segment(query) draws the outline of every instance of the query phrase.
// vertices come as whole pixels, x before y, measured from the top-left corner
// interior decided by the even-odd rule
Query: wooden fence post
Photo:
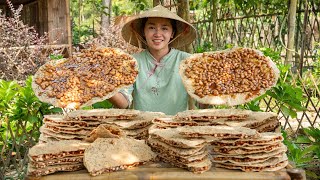
[[[296,16],[297,0],[290,0],[290,4],[288,18],[288,40],[286,53],[285,64],[287,64],[290,62],[292,62],[293,53],[295,52],[294,45],[295,28]]]

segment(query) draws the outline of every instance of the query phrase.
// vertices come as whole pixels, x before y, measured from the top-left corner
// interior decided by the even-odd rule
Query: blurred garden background
[[[193,44],[182,49],[191,53],[197,53],[221,50],[238,46],[259,49],[276,63],[281,73],[280,78],[276,86],[263,95],[252,101],[235,108],[249,109],[255,111],[271,111],[278,114],[282,130],[288,150],[288,156],[293,165],[306,170],[308,179],[320,179],[320,131],[319,127],[320,119],[320,0],[187,0],[10,0],[0,0],[0,179],[23,179],[26,175],[27,153],[29,148],[37,143],[43,115],[62,112],[62,110],[45,103],[40,102],[33,92],[31,86],[32,76],[40,66],[49,61],[70,56],[72,52],[94,45],[99,46],[106,46],[119,48],[131,54],[141,50],[126,43],[120,35],[121,27],[130,17],[159,4],[166,7],[194,25],[198,31],[197,39]],[[111,104],[107,101],[94,104],[90,108],[110,108]],[[212,108],[227,108],[221,106]]]

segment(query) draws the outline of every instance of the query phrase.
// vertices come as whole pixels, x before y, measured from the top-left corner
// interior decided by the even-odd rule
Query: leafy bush
[[[198,45],[196,48],[195,53],[199,53],[211,51],[213,50],[213,46],[211,42],[205,41],[202,45]]]
[[[30,76],[26,81],[24,87],[20,86],[16,81],[10,81],[0,80],[0,130],[1,134],[0,143],[0,149],[8,151],[14,147],[15,149],[21,151],[19,152],[23,154],[30,145],[30,138],[37,142],[39,135],[38,129],[42,124],[42,119],[44,114],[49,114],[61,111],[60,109],[54,108],[48,104],[40,102],[33,92],[31,85],[32,78]],[[21,146],[22,148],[16,149],[16,146]],[[5,152],[2,153],[6,154]]]
[[[282,64],[281,59],[280,52],[276,52],[274,51],[270,48],[261,48],[260,50],[263,52],[265,56],[269,56],[276,64],[280,72],[280,76],[276,86],[275,86],[266,92],[267,95],[275,99],[279,105],[280,109],[283,113],[285,116],[289,116],[293,118],[297,117],[297,112],[300,111],[306,110],[302,103],[305,99],[303,96],[303,91],[301,87],[292,85],[292,77],[290,73],[290,66],[288,65]]]
[[[43,115],[61,111],[60,109],[54,108],[48,104],[40,102],[33,92],[31,85],[32,78],[30,76],[25,82],[25,86],[21,86],[15,81],[7,81],[0,79],[0,153],[0,177],[14,179],[22,179],[25,175],[25,164],[27,161],[26,157],[28,149],[37,142],[40,134],[39,129],[42,124]],[[7,172],[15,172],[14,177],[6,177]]]
[[[72,29],[72,33],[73,37],[72,37],[74,45],[82,43],[88,41],[88,40],[93,38],[97,34],[94,31],[94,29],[87,25],[77,26],[74,24]]]
[[[292,139],[290,138],[284,130],[283,133],[283,137],[285,138],[284,143],[287,147],[288,149],[287,156],[288,154],[288,159],[293,162],[293,163],[297,168],[301,168],[306,169],[306,175],[312,178],[318,179],[320,178],[320,174],[316,174],[315,172],[311,170],[320,168],[319,167],[320,161],[320,129],[311,127],[307,128],[303,128],[302,130],[302,134],[297,137],[298,138]]]

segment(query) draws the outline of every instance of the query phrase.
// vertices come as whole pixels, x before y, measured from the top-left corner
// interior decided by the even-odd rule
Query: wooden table
[[[220,168],[211,168],[211,170],[206,172],[202,174],[195,174],[183,169],[170,166],[171,165],[161,164],[155,164],[137,167],[132,168],[125,170],[109,173],[105,173],[95,177],[90,176],[87,170],[83,170],[72,172],[60,172],[53,174],[41,177],[27,177],[26,180],[289,180],[290,177],[286,170],[282,170],[274,172],[244,172],[236,170],[231,170]]]

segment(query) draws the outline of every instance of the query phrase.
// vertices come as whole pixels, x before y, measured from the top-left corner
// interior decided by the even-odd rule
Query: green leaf
[[[295,94],[297,99],[302,99],[303,97],[303,91],[301,87],[296,87],[295,89],[294,87]]]
[[[63,58],[63,55],[59,54],[55,55],[56,54],[50,54],[49,56],[51,60],[58,60]]]
[[[39,121],[40,119],[36,116],[32,115],[28,115],[30,116],[27,116],[27,121],[31,123],[35,123]]]
[[[286,140],[288,139],[288,135],[286,131],[282,130],[281,131],[282,135],[285,141]]]
[[[306,148],[302,151],[302,155],[304,156],[310,153],[313,153],[318,147],[314,145],[310,146]]]
[[[284,91],[282,86],[277,86],[279,87],[275,87],[274,90],[274,91],[277,95],[277,96],[281,98],[283,94],[285,91]]]
[[[286,95],[290,97],[291,96],[295,97],[295,92],[293,88],[289,86],[289,88],[286,83],[285,88],[286,86],[285,91]]]
[[[299,111],[303,111],[308,109],[304,107],[301,105],[301,102],[295,102],[292,100],[285,103],[287,103],[287,104],[293,108],[294,108]]]
[[[61,108],[54,107],[56,108],[52,108],[51,107],[50,112],[55,113],[62,113],[63,112]]]
[[[296,160],[299,160],[295,162],[298,164],[295,164],[299,167],[304,167],[308,165],[309,163],[313,161],[313,157],[302,157],[304,156],[300,154],[299,157],[300,158]]]
[[[297,116],[297,112],[291,109],[289,109],[289,114],[291,118],[296,118]]]
[[[275,99],[278,99],[278,96],[273,92],[269,90],[265,93]]]
[[[108,100],[104,100],[106,101],[98,102],[92,105],[94,107],[92,108],[98,109],[99,108],[108,109],[112,107],[113,106],[112,103],[111,104]]]
[[[311,143],[312,142],[308,137],[304,136],[301,136],[301,135],[297,137],[296,143]]]
[[[316,129],[316,128],[311,127],[309,128],[305,128],[303,129],[306,134],[310,136],[315,140],[318,142],[320,142],[320,129]]]
[[[81,108],[83,110],[89,110],[93,109],[92,106],[86,106]]]
[[[315,152],[315,154],[320,162],[320,146],[318,146],[318,148]]]
[[[290,109],[285,106],[286,105],[282,105],[280,106],[281,110],[285,116],[289,116],[290,114]]]
[[[315,172],[308,170],[305,171],[308,178],[309,177],[316,179],[320,179],[320,175],[319,177]]]

